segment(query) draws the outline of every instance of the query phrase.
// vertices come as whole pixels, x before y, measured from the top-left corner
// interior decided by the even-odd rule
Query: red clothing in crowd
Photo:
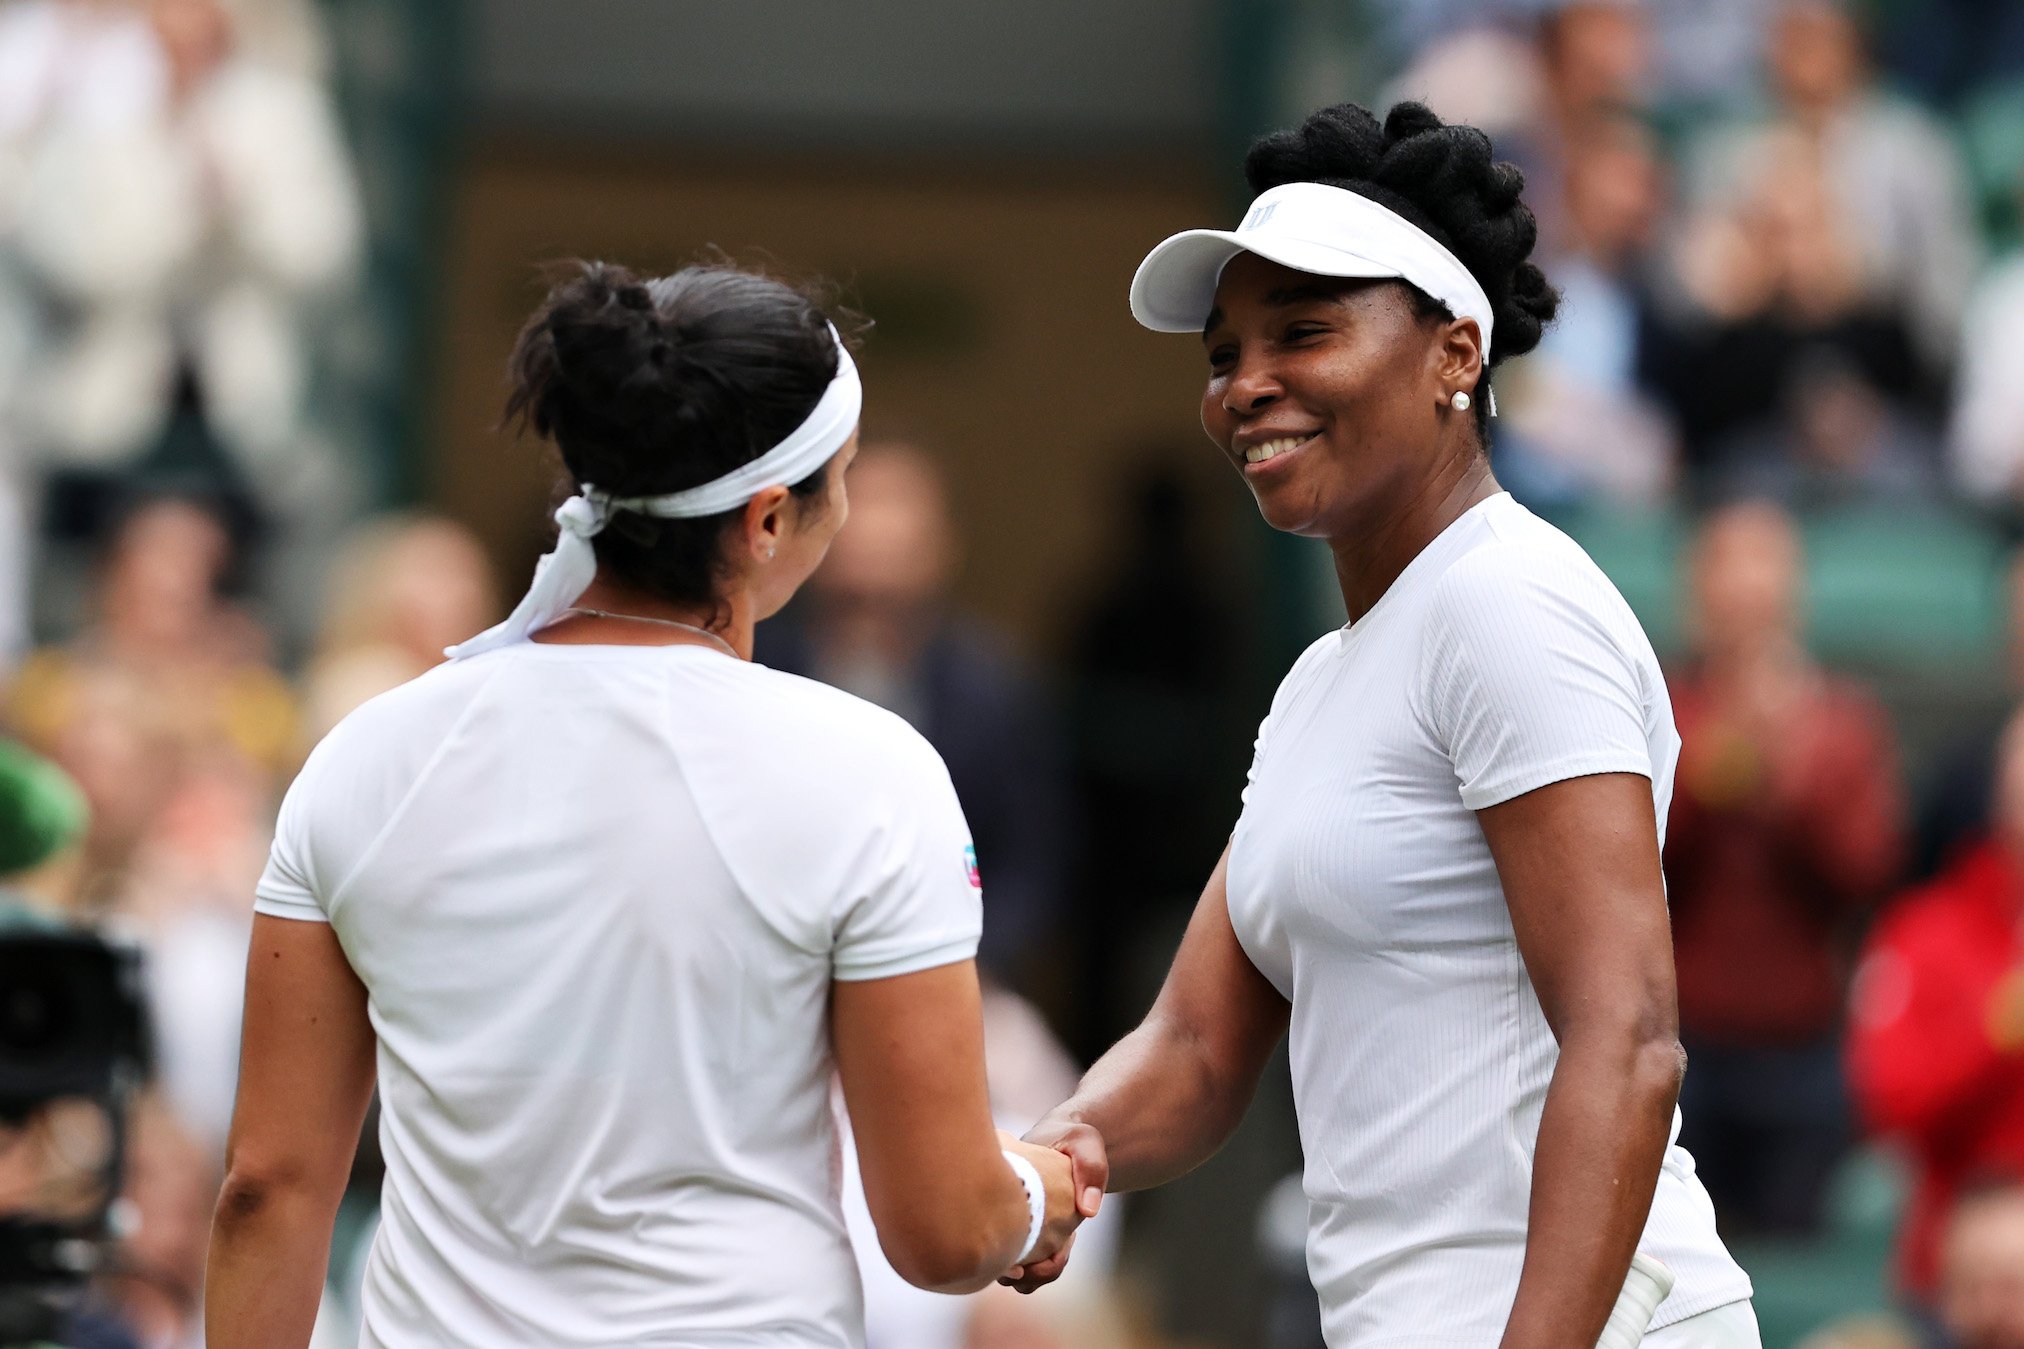
[[[1754,1048],[1819,1042],[1839,1028],[1848,951],[1840,941],[1851,920],[1888,890],[1902,856],[1904,808],[1894,744],[1884,710],[1861,685],[1822,679],[1789,718],[1775,746],[1755,747],[1722,730],[1717,709],[1699,680],[1691,676],[1669,681],[1683,747],[1668,826],[1665,867],[1673,919],[1681,1024],[1689,1037]]]
[[[1933,1292],[1941,1231],[1961,1184],[1986,1174],[2024,1175],[2024,1051],[1998,1047],[1991,1012],[1998,984],[2024,964],[2024,874],[1999,846],[1987,843],[1962,857],[1947,873],[1892,904],[1867,940],[1854,989],[1848,1055],[1849,1081],[1868,1127],[1903,1141],[1914,1159],[1917,1176],[1912,1206],[1900,1238],[1900,1273],[1907,1291],[1924,1299]]]

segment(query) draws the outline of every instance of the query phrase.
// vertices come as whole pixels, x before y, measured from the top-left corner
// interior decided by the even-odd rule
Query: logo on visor
[[[1263,227],[1279,207],[1280,203],[1276,202],[1262,203],[1253,206],[1238,227],[1240,231],[1254,230]]]
[[[981,876],[975,846],[970,846],[965,848],[965,860],[968,883],[974,889],[981,889]]]

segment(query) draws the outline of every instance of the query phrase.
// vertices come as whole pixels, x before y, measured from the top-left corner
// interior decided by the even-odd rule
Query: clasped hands
[[[1046,1216],[1040,1239],[1022,1263],[1009,1269],[997,1282],[1027,1294],[1058,1278],[1067,1265],[1077,1226],[1097,1214],[1108,1182],[1109,1165],[1102,1137],[1093,1127],[1082,1123],[1061,1123],[1051,1119],[1043,1121],[1022,1140],[1000,1132],[1001,1146],[1028,1159],[1040,1173],[1046,1190]]]

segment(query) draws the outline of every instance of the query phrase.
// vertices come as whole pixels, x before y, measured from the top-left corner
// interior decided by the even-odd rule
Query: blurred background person
[[[314,744],[357,705],[442,663],[445,649],[492,625],[500,615],[500,600],[490,561],[473,532],[453,520],[428,515],[403,515],[366,521],[343,545],[332,567],[316,649],[303,678],[304,746]]]
[[[132,473],[214,492],[254,514],[302,450],[311,371],[310,344],[326,302],[355,275],[362,244],[361,206],[346,147],[326,94],[313,77],[242,41],[242,26],[222,0],[27,0],[0,13],[0,165],[0,258],[30,334],[29,358],[4,413],[10,439],[35,463],[56,468],[59,519],[86,519]],[[255,31],[277,27],[269,10],[301,11],[299,3],[250,7]]]
[[[1939,482],[1937,449],[1920,416],[1930,416],[1935,376],[1920,355],[1910,314],[1875,283],[1858,222],[1847,209],[1816,143],[1793,127],[1775,127],[1756,136],[1730,182],[1687,214],[1676,230],[1665,306],[1646,368],[1679,427],[1691,483],[1702,500],[1742,494],[1771,495],[1795,507],[1931,495]]]
[[[1646,6],[1626,0],[1551,0],[1541,7],[1535,39],[1541,77],[1539,104],[1528,128],[1506,154],[1527,173],[1527,201],[1537,201],[1541,251],[1550,256],[1579,247],[1580,222],[1576,220],[1575,187],[1569,180],[1596,123],[1636,113],[1653,102],[1651,23]]]
[[[1716,131],[1698,153],[1697,176],[1704,191],[1756,174],[1766,164],[1802,156],[1816,165],[1833,216],[1854,253],[1855,268],[1864,288],[1878,303],[1902,317],[1924,365],[1943,372],[1952,364],[1960,318],[1980,252],[1973,205],[1959,151],[1941,123],[1926,109],[1887,90],[1879,80],[1854,6],[1845,0],[1779,0],[1766,27],[1766,76],[1773,107],[1758,122]]]
[[[113,1316],[132,1338],[136,1349],[202,1349],[202,1289],[210,1216],[222,1172],[217,1147],[188,1135],[174,1112],[156,1100],[146,1100],[134,1111],[123,1197],[131,1224],[118,1243],[113,1262],[99,1281]]]
[[[1941,1247],[1940,1318],[1958,1349],[2020,1349],[2024,1344],[2024,1180],[2013,1177],[2005,1181],[1994,1181],[1962,1195],[1949,1218]]]
[[[979,962],[993,977],[1026,987],[1027,963],[1052,931],[1062,898],[1069,842],[1060,730],[1049,699],[1000,638],[953,603],[950,593],[960,553],[946,485],[939,463],[915,446],[892,442],[867,444],[850,469],[851,519],[803,594],[781,618],[760,629],[756,657],[763,664],[820,680],[899,714],[934,745],[946,763],[975,837],[988,910]]]
[[[2014,531],[2024,520],[2024,419],[2016,415],[2016,391],[2024,385],[2024,251],[2013,241],[2011,247],[1989,265],[1967,304],[1959,336],[1960,364],[1948,428],[1951,479],[1965,495],[2004,517]],[[2011,178],[2011,196],[2024,210],[2024,165],[2019,165]]]
[[[1903,1148],[1914,1167],[1915,1188],[1897,1252],[1901,1287],[1917,1306],[1930,1310],[1938,1293],[1943,1233],[1954,1203],[1971,1180],[1986,1173],[2024,1174],[2024,717],[2014,717],[2002,734],[1991,839],[1963,855],[1938,878],[1888,905],[1865,943],[1853,990],[1848,1065],[1853,1092],[1867,1127]]]
[[[1560,314],[1505,395],[1509,418],[1497,446],[1498,479],[1535,510],[1582,504],[1646,509],[1662,503],[1673,485],[1677,452],[1674,427],[1645,387],[1642,365],[1651,355],[1653,245],[1666,203],[1665,175],[1651,131],[1625,112],[1600,112],[1568,133],[1563,184],[1564,226],[1558,237],[1562,249],[1545,264],[1563,294]]]
[[[1203,510],[1180,473],[1152,459],[1125,470],[1113,500],[1119,527],[1102,585],[1070,601],[1084,606],[1072,624],[1065,661],[1076,832],[1072,891],[1079,971],[1070,983],[1077,997],[1067,1016],[1080,1056],[1091,1060],[1133,1024],[1158,987],[1165,961],[1191,911],[1201,875],[1214,865],[1227,819],[1230,785],[1240,777],[1252,730],[1236,713],[1253,672],[1242,665],[1256,621],[1235,604],[1223,581]]]
[[[1684,1137],[1728,1231],[1810,1232],[1819,1225],[1825,1188],[1854,1134],[1841,1069],[1840,1038],[1846,967],[1860,919],[1895,879],[1902,855],[1904,802],[1889,720],[1870,690],[1818,668],[1806,651],[1801,627],[1803,555],[1792,521],[1774,506],[1753,501],[1720,510],[1701,528],[1689,559],[1691,660],[1668,675],[1682,745],[1664,860],[1674,927],[1682,1037],[1692,1064],[1682,1091]]]
[[[1991,826],[1991,806],[2003,729],[2024,697],[2024,552],[2012,551],[2006,558],[2000,590],[2004,622],[1999,697],[1987,708],[1964,709],[1949,718],[1949,735],[1935,755],[1918,795],[1917,820],[1909,876],[1915,880],[1930,879],[1964,851],[1985,842]]]
[[[293,689],[273,666],[270,641],[262,624],[226,594],[234,559],[234,544],[223,520],[198,500],[162,498],[135,506],[113,533],[98,572],[94,613],[72,640],[36,651],[19,671],[7,695],[9,717],[29,743],[46,751],[78,778],[95,810],[88,885],[97,904],[118,899],[126,866],[185,763],[224,755],[242,760],[268,795],[297,756],[297,705]]]

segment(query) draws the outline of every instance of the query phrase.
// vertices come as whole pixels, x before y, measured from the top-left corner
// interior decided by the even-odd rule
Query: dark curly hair
[[[505,416],[555,443],[567,474],[569,491],[586,483],[617,496],[664,495],[708,482],[761,455],[807,418],[838,370],[838,349],[817,299],[777,279],[720,262],[694,265],[652,280],[610,263],[570,263],[521,333],[510,361],[511,389]],[[737,508],[711,517],[666,520],[620,511],[593,541],[600,567],[620,582],[676,603],[715,606],[723,559],[719,543]],[[829,471],[827,465],[790,487],[804,510],[816,508]]]
[[[1393,106],[1381,124],[1371,111],[1349,102],[1313,112],[1298,128],[1274,133],[1255,141],[1245,158],[1245,174],[1254,195],[1288,183],[1311,182],[1354,191],[1395,212],[1446,246],[1476,279],[1490,302],[1494,329],[1493,348],[1473,397],[1478,429],[1486,434],[1491,367],[1534,348],[1557,310],[1559,295],[1529,258],[1537,237],[1536,219],[1521,199],[1524,178],[1517,166],[1493,160],[1491,139],[1476,127],[1446,123],[1421,102],[1403,102]],[[1420,316],[1454,318],[1442,302],[1403,281]]]

